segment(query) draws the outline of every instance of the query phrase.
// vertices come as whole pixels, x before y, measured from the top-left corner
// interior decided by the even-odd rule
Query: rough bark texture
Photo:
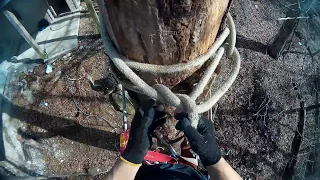
[[[102,14],[105,25],[115,45],[121,53],[132,60],[145,63],[167,65],[187,62],[206,52],[215,40],[217,34],[223,17],[228,6],[229,0],[147,0],[125,0],[121,1],[115,0],[101,0],[100,5],[100,10]],[[177,84],[193,73],[197,68],[182,73],[170,75],[161,76],[150,74],[140,74],[141,77],[150,84],[161,83],[171,87]]]
[[[169,65],[191,61],[207,51],[215,40],[225,13],[232,0],[170,0],[100,0],[99,4],[99,8],[103,18],[104,24],[114,44],[121,54],[134,61],[162,65]],[[196,79],[201,74],[202,70],[197,67],[183,72],[167,75],[161,75],[137,72],[141,78],[151,85],[156,83],[160,83],[170,87],[175,87],[173,92],[179,92],[183,89],[192,89],[192,80],[188,80],[184,85],[175,86],[187,78]],[[184,136],[176,130],[174,125],[177,121],[173,118],[168,118],[163,125],[154,132],[165,141],[170,142],[176,151],[180,153],[180,144],[182,140],[177,137]],[[192,77],[189,76],[196,72]]]

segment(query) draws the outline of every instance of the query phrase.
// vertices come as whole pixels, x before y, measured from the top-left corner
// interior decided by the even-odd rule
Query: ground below
[[[12,99],[12,103],[5,103],[3,112],[7,109],[13,109],[14,117],[22,121],[22,125],[18,131],[22,142],[26,142],[31,139],[38,143],[43,153],[46,169],[44,173],[52,177],[67,176],[73,173],[80,175],[87,172],[91,167],[99,167],[104,171],[108,171],[119,155],[119,131],[122,125],[122,114],[112,106],[109,96],[110,91],[115,87],[110,83],[110,87],[100,87],[106,85],[107,78],[110,77],[108,66],[107,57],[104,53],[102,41],[88,12],[83,12],[81,16],[79,35],[79,44],[77,49],[53,62],[53,72],[46,74],[46,64],[39,64],[31,73],[20,73],[18,77],[9,83],[7,89],[13,90],[7,93]]]
[[[240,0],[233,2],[231,9],[237,28],[237,47],[242,58],[242,63],[240,73],[235,83],[225,96],[219,101],[214,123],[218,143],[223,155],[243,178],[258,179],[282,179],[287,171],[287,167],[293,158],[298,161],[294,175],[295,179],[313,178],[319,165],[317,161],[317,152],[314,148],[317,144],[314,140],[318,137],[313,127],[319,127],[316,123],[318,118],[316,108],[311,107],[319,103],[317,97],[319,87],[317,83],[319,78],[319,54],[312,58],[303,54],[287,53],[278,60],[271,59],[266,52],[268,45],[280,28],[281,24],[277,19],[285,16],[284,5],[278,1],[248,1]],[[45,153],[46,173],[53,176],[87,173],[91,168],[98,167],[105,171],[109,170],[119,155],[118,140],[118,133],[121,126],[121,113],[113,107],[107,89],[112,90],[112,87],[97,88],[91,81],[104,81],[110,77],[107,58],[104,52],[102,42],[88,13],[82,13],[80,22],[79,43],[78,49],[59,59],[53,63],[54,70],[49,75],[45,73],[45,65],[38,65],[32,73],[21,73],[20,77],[10,83],[12,91],[12,104],[7,105],[14,107],[17,116],[23,123],[20,133],[21,141],[31,139],[39,143]],[[297,133],[297,126],[300,120],[299,111],[302,100],[307,108],[304,126],[304,132],[300,135],[303,139],[298,156],[293,156],[294,145],[293,141]],[[294,35],[290,50],[305,52],[304,39]],[[222,73],[217,79],[216,87],[224,80],[230,69],[228,59],[223,59],[222,64]],[[26,89],[32,93],[26,97]]]

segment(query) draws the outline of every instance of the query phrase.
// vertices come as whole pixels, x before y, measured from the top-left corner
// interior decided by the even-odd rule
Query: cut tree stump
[[[98,0],[99,9],[102,17],[103,23],[113,43],[120,53],[133,61],[161,65],[169,65],[189,62],[206,52],[211,47],[215,40],[220,29],[220,25],[232,0],[133,0]],[[150,85],[158,83],[174,89],[175,92],[179,92],[175,86],[189,77],[200,68],[201,68],[195,75],[196,80],[202,68],[200,66],[183,72],[163,75],[147,73],[136,72],[142,79]],[[155,133],[160,133],[164,141],[170,142],[183,135],[175,129],[176,120],[173,118],[168,118],[163,126],[157,129]],[[175,150],[180,153],[180,146],[181,140],[172,144]],[[191,83],[186,83],[187,89],[192,89]]]
[[[135,0],[137,1],[125,0],[121,1],[115,0],[99,0],[98,2],[104,23],[109,34],[114,44],[121,53],[128,58],[134,61],[162,65],[169,65],[188,62],[205,53],[214,42],[229,4],[229,0],[199,0],[195,1],[189,0]],[[170,87],[174,86],[185,79],[201,67],[198,67],[184,72],[168,75],[156,75],[148,73],[139,73],[140,77],[150,84],[160,83]]]

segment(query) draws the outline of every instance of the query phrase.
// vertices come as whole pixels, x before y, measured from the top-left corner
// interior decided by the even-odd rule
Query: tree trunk
[[[232,0],[120,0],[100,0],[98,2],[104,25],[107,30],[112,41],[120,53],[133,61],[161,65],[169,65],[188,62],[193,60],[207,51],[215,41],[221,23]],[[197,67],[183,72],[164,75],[136,72],[145,81],[151,85],[158,83],[164,84],[169,87],[173,87],[187,78],[197,71],[201,67]],[[171,142],[176,139],[172,145],[179,153],[181,139],[177,138],[184,135],[179,133],[175,128],[176,119],[172,118],[168,118],[163,126],[155,131],[167,142]],[[192,89],[192,85],[186,82],[186,89]],[[197,80],[197,75],[194,76]]]
[[[99,5],[106,28],[113,42],[119,51],[128,58],[134,61],[162,65],[169,65],[191,61],[208,50],[208,49],[214,42],[224,15],[229,4],[229,0],[147,0],[121,0],[100,0]],[[145,74],[139,74],[147,83],[151,84],[160,83],[172,87],[185,79],[201,67],[198,67],[181,73],[162,76],[144,73]]]

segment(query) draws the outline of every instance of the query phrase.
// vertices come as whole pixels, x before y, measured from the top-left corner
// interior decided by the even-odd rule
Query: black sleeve
[[[151,180],[149,179],[158,180],[162,179],[171,180],[207,180],[208,178],[193,168],[187,165],[181,164],[160,164],[158,165],[145,165],[141,166],[135,178],[135,180]]]

